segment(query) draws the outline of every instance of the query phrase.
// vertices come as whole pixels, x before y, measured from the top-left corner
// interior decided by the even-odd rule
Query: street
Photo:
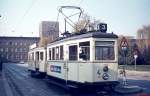
[[[27,69],[27,64],[6,64],[5,62],[3,72],[4,82],[7,82],[10,88],[5,88],[7,93],[8,90],[6,89],[10,89],[11,93],[10,95],[15,96],[71,96],[74,94],[67,91],[61,87],[53,84],[51,83],[49,83],[49,79],[45,79],[35,78],[31,77]],[[138,80],[137,81],[136,77],[134,78],[132,77],[136,76],[129,75],[130,78],[128,79],[127,83],[130,85],[134,85],[142,87],[143,91],[139,93],[129,94],[122,94],[115,92],[106,92],[102,91],[96,92],[87,92],[85,89],[84,92],[80,92],[75,95],[82,96],[117,96],[150,96],[150,80],[142,80],[142,78]],[[150,77],[144,77],[146,78],[150,78]]]

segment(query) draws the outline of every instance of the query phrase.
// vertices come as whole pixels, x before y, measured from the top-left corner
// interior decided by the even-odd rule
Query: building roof
[[[19,38],[23,39],[21,38],[28,39],[39,39],[39,37],[15,37],[11,36],[13,37],[9,36],[0,36],[0,38]]]

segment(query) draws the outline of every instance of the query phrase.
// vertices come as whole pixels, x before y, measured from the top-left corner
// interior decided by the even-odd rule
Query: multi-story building
[[[39,26],[39,31],[40,39],[39,46],[45,46],[46,44],[55,40],[59,37],[59,22],[51,21],[42,21]]]
[[[28,58],[28,54],[29,46],[30,45],[34,43],[38,43],[39,41],[39,37],[0,37],[0,59],[4,61],[2,62],[18,62],[22,61],[26,62]]]

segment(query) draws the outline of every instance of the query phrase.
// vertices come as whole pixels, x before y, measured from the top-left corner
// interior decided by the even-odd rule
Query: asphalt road
[[[53,84],[49,82],[49,79],[45,79],[35,78],[31,77],[29,71],[28,73],[27,67],[24,63],[24,65],[16,64],[4,64],[4,68],[3,72],[5,80],[5,82],[7,82],[10,88],[9,88],[11,92],[10,92],[12,96],[71,96],[75,94],[70,92],[69,92],[63,88],[59,86]],[[82,90],[82,92],[77,93],[75,96],[109,96],[139,96],[145,94],[150,94],[150,90],[149,92],[150,86],[150,79],[149,81],[137,80],[129,79],[128,82],[128,84],[134,85],[138,85],[144,89],[144,91],[139,93],[129,94],[122,94],[114,92],[109,92],[101,91],[95,92],[95,91],[90,92],[86,90]],[[150,95],[148,95],[146,96],[150,96]],[[6,92],[8,91],[7,89]]]

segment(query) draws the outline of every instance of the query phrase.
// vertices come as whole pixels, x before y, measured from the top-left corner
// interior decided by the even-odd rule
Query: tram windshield
[[[110,41],[109,42],[101,41],[96,41],[95,44],[95,59],[98,60],[114,60],[115,59],[114,46],[114,42]]]

